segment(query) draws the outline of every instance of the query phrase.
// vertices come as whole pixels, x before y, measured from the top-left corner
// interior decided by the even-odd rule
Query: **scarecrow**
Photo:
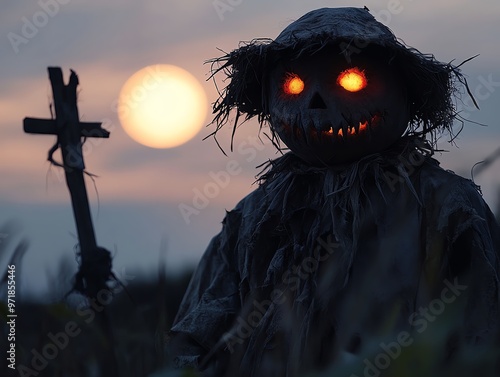
[[[274,143],[283,151],[283,142],[289,151],[269,163],[260,177],[259,186],[226,215],[221,232],[212,239],[190,283],[170,333],[170,350],[178,366],[190,365],[213,376],[294,376],[299,371],[323,368],[360,353],[372,339],[389,334],[416,333],[432,320],[423,309],[456,301],[455,314],[447,323],[446,341],[449,358],[461,341],[475,344],[493,341],[499,330],[500,231],[494,217],[473,182],[441,168],[433,156],[438,136],[447,131],[453,137],[453,123],[457,116],[454,103],[466,81],[457,66],[440,62],[400,43],[388,28],[375,20],[366,8],[326,8],[312,11],[286,27],[275,40],[255,40],[214,61],[214,73],[224,72],[230,80],[214,107],[216,131],[232,121],[229,115],[235,113],[234,128],[242,121],[257,116],[261,125],[269,124]]]

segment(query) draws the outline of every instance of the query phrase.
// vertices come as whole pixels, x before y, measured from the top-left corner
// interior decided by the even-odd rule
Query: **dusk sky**
[[[0,226],[13,219],[19,225],[18,233],[3,235],[14,241],[26,237],[31,244],[21,265],[21,292],[44,292],[48,286],[47,276],[55,274],[62,257],[69,259],[75,268],[73,248],[77,241],[69,194],[61,171],[46,161],[48,151],[56,140],[53,136],[24,134],[22,126],[24,116],[50,118],[49,105],[53,98],[46,67],[61,66],[67,81],[70,69],[75,70],[80,79],[78,106],[83,121],[100,121],[111,133],[110,139],[89,140],[84,150],[87,170],[96,175],[96,192],[90,179],[87,184],[98,244],[114,252],[114,271],[121,272],[124,267],[131,273],[156,274],[162,239],[167,241],[166,264],[170,274],[198,261],[210,240],[220,229],[225,210],[231,210],[238,201],[253,190],[257,166],[276,155],[274,147],[262,136],[263,144],[257,139],[259,130],[257,121],[246,122],[236,133],[233,153],[229,151],[230,133],[222,132],[219,138],[228,155],[223,156],[213,139],[202,141],[214,128],[205,128],[189,143],[170,149],[153,149],[134,142],[121,128],[116,111],[116,100],[125,81],[140,68],[157,64],[173,64],[187,70],[199,80],[206,92],[208,109],[218,96],[213,83],[208,78],[210,67],[205,61],[238,47],[239,42],[261,37],[275,38],[284,27],[308,11],[316,8],[344,6],[368,7],[376,18],[387,25],[408,45],[435,55],[438,60],[460,62],[477,54],[481,55],[462,66],[481,111],[474,110],[467,101],[458,105],[465,119],[488,125],[484,127],[468,121],[454,147],[443,139],[439,146],[451,152],[435,156],[445,167],[470,179],[470,168],[500,147],[500,126],[498,119],[500,100],[500,23],[500,2],[493,0],[474,2],[464,0],[428,1],[395,0],[375,1],[312,1],[212,0],[130,1],[39,0],[35,1],[3,1],[0,14]],[[497,207],[497,192],[500,185],[500,160],[475,178],[492,210]],[[218,192],[206,201],[197,214],[184,217],[178,207],[183,204],[190,206],[222,170],[231,176],[229,182],[218,186]],[[6,257],[0,255],[1,266],[6,267]],[[208,110],[205,124],[212,119]]]

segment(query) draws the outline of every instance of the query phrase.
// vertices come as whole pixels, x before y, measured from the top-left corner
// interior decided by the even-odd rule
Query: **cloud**
[[[81,118],[88,121],[105,121],[112,133],[109,140],[87,141],[85,159],[88,170],[100,176],[96,181],[103,215],[96,223],[100,238],[111,248],[116,241],[122,260],[137,262],[138,251],[146,250],[148,265],[155,265],[162,232],[172,237],[172,258],[181,260],[184,252],[192,262],[199,258],[211,235],[218,231],[225,209],[231,209],[240,199],[253,190],[257,165],[276,156],[274,148],[270,146],[246,154],[239,147],[258,134],[258,124],[251,120],[236,131],[235,152],[229,153],[230,129],[223,130],[218,138],[229,155],[223,155],[212,140],[201,141],[213,128],[205,129],[192,141],[173,150],[152,150],[133,143],[120,127],[113,105],[123,84],[129,76],[144,66],[159,63],[176,64],[188,70],[201,81],[212,103],[218,97],[212,81],[205,82],[209,68],[203,61],[223,54],[217,48],[227,51],[237,48],[239,42],[259,37],[275,38],[283,28],[309,10],[332,5],[330,1],[292,2],[287,0],[242,2],[226,12],[222,21],[211,1],[178,0],[166,2],[121,0],[99,1],[70,0],[16,55],[6,36],[10,32],[21,32],[22,17],[31,18],[40,8],[38,2],[5,2],[0,13],[0,24],[2,67],[0,71],[0,147],[2,151],[0,191],[4,218],[15,212],[30,225],[27,233],[36,235],[30,261],[34,265],[55,249],[69,251],[75,242],[70,236],[56,242],[57,236],[74,230],[68,191],[59,168],[48,169],[47,152],[54,142],[55,137],[26,135],[21,129],[24,116],[47,118],[52,95],[46,69],[49,65],[62,66],[66,80],[72,67],[80,77],[79,104]],[[473,93],[480,83],[479,77],[487,78],[491,74],[494,80],[500,82],[498,42],[500,3],[495,0],[486,0],[479,4],[465,1],[423,2],[400,0],[404,10],[391,16],[389,27],[407,43],[444,61],[455,59],[459,62],[477,53],[482,55],[464,66]],[[467,175],[471,166],[497,149],[500,132],[497,122],[500,93],[496,89],[489,97],[479,101],[481,111],[471,111],[469,119],[489,124],[488,129],[468,123],[458,141],[459,149],[443,143],[452,152],[436,156],[444,167]],[[177,211],[179,203],[191,203],[196,189],[201,190],[214,179],[209,173],[224,171],[228,162],[235,160],[242,172],[231,177],[231,181],[188,226]],[[500,172],[500,162],[496,163],[477,177],[488,202],[494,203]],[[373,13],[387,10],[389,1],[384,0],[368,5]],[[86,181],[94,214],[97,200],[91,181]],[[354,5],[362,7],[365,3],[359,0]]]

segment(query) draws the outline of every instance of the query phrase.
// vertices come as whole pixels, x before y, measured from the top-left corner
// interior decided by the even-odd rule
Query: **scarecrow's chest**
[[[242,302],[255,291],[259,297],[271,287],[278,293],[283,293],[288,301],[307,306],[314,301],[337,303],[335,310],[338,316],[349,316],[353,305],[364,310],[375,310],[375,305],[381,305],[380,314],[392,308],[394,302],[404,303],[401,313],[403,318],[413,311],[413,301],[417,294],[422,263],[425,257],[425,247],[422,243],[422,233],[426,231],[421,206],[411,191],[402,186],[393,191],[387,189],[382,193],[375,186],[366,188],[358,207],[354,210],[340,206],[333,209],[328,200],[340,200],[340,196],[332,197],[324,194],[324,181],[318,178],[295,179],[289,190],[263,196],[272,200],[243,216],[237,247],[239,275],[244,277],[241,292]],[[343,302],[345,297],[349,297],[349,303]]]

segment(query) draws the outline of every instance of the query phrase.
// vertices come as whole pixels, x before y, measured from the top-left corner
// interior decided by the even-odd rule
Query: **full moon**
[[[206,95],[199,81],[187,71],[174,65],[159,64],[146,67],[133,74],[125,83],[120,92],[117,110],[120,123],[128,135],[137,142],[152,148],[170,148],[178,146],[192,139],[202,128],[206,119],[208,108],[208,103]]]

